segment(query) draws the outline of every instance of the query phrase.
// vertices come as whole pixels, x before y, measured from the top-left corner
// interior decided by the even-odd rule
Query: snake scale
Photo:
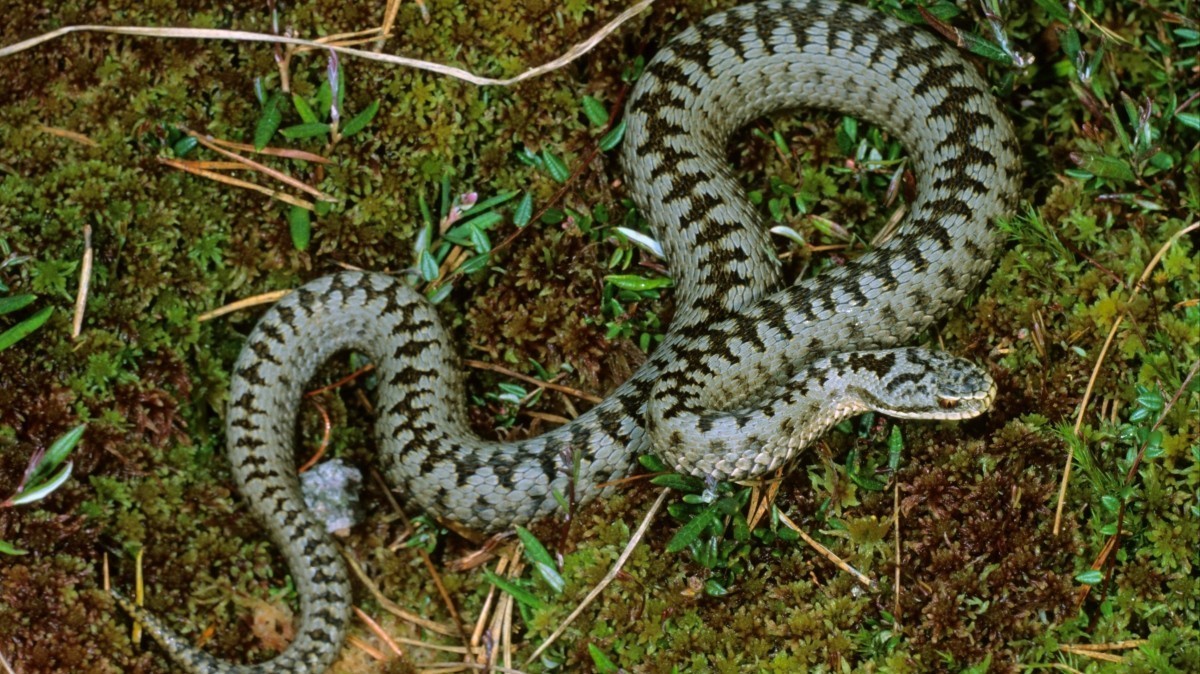
[[[951,419],[975,416],[990,407],[996,386],[981,368],[938,352],[901,346],[954,306],[988,272],[999,241],[992,222],[1013,213],[1019,186],[1019,154],[1014,132],[976,71],[952,48],[922,30],[857,5],[827,0],[798,0],[745,5],[711,17],[674,38],[650,61],[627,103],[623,166],[634,201],[651,223],[676,281],[676,314],[666,338],[634,376],[588,413],[542,436],[511,444],[481,441],[468,428],[462,370],[433,308],[402,282],[381,274],[340,273],[312,281],[280,300],[257,324],[235,365],[227,424],[229,457],[242,494],[282,551],[298,591],[300,607],[296,638],[284,652],[262,664],[236,665],[209,656],[118,594],[118,599],[184,669],[202,674],[324,672],[340,652],[352,595],[346,569],[332,541],[303,505],[294,469],[293,434],[302,389],[317,367],[336,351],[353,349],[369,355],[379,369],[377,440],[387,478],[426,512],[491,532],[549,515],[558,508],[551,489],[566,490],[573,454],[582,459],[573,486],[581,503],[601,493],[597,485],[631,472],[635,454],[654,451],[676,470],[707,478],[740,479],[783,465],[834,423],[869,408],[900,417]],[[908,148],[918,193],[898,234],[875,250],[818,278],[784,288],[766,230],[726,159],[726,143],[735,130],[768,112],[802,106],[831,109],[879,124]]]

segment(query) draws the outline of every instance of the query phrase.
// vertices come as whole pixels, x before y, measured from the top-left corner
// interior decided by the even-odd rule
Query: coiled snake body
[[[1014,133],[978,74],[951,48],[923,31],[856,5],[823,0],[749,4],[717,15],[674,38],[648,65],[628,103],[623,163],[632,196],[655,230],[676,281],[676,316],[664,341],[632,378],[581,418],[544,435],[517,443],[484,442],[468,429],[460,366],[431,306],[401,282],[380,274],[341,273],[315,280],[285,297],[262,317],[235,365],[227,427],[229,455],[241,491],[284,554],[299,594],[300,612],[296,638],[281,655],[258,665],[234,665],[207,655],[118,595],[178,664],[191,672],[322,672],[339,653],[352,595],[346,571],[330,538],[304,507],[294,469],[293,428],[303,387],[318,365],[334,352],[351,348],[369,355],[379,370],[377,435],[389,481],[427,512],[488,532],[547,516],[558,508],[552,489],[566,490],[573,453],[582,459],[573,485],[580,502],[596,497],[597,485],[629,473],[634,455],[652,450],[677,470],[699,476],[738,480],[776,468],[844,417],[872,408],[894,416],[952,419],[977,415],[989,408],[996,388],[986,373],[972,364],[924,349],[898,348],[960,301],[988,270],[999,240],[990,223],[1013,212],[1020,162]],[[726,140],[738,127],[770,111],[800,106],[834,109],[876,123],[899,138],[910,153],[918,194],[899,233],[882,247],[833,272],[785,289],[761,217],[746,199],[725,157]]]

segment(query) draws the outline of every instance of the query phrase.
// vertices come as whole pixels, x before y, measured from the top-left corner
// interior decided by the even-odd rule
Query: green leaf
[[[468,230],[472,246],[477,253],[484,254],[491,250],[490,240],[485,231],[475,226],[470,226]]]
[[[521,192],[517,190],[503,192],[487,199],[472,206],[467,212],[468,216],[475,214],[481,214],[496,206],[504,203],[512,199]]]
[[[1075,580],[1080,583],[1088,585],[1095,585],[1103,581],[1103,573],[1098,570],[1089,570],[1080,573],[1075,576]]]
[[[46,307],[27,319],[0,334],[0,350],[6,349],[19,341],[42,326],[48,319],[53,311],[53,307]]]
[[[32,303],[37,297],[33,294],[26,293],[9,297],[0,298],[0,315],[2,315],[22,309]]]
[[[704,491],[705,487],[703,480],[692,476],[675,473],[669,473],[652,478],[651,483],[657,486],[670,488],[688,494],[696,494]],[[659,461],[660,470],[667,470]]]
[[[463,223],[482,231],[488,230],[503,221],[503,217],[500,213],[492,212],[486,212],[474,217],[463,221]]]
[[[598,144],[600,150],[606,152],[616,147],[622,140],[627,127],[626,120],[623,119],[601,138]]]
[[[318,122],[313,123],[306,123],[287,127],[280,132],[286,139],[293,140],[315,137],[328,134],[332,128],[329,124]]]
[[[647,278],[634,274],[629,275],[608,275],[604,277],[606,281],[619,288],[627,290],[637,291],[650,290],[673,286],[673,280],[668,277],[659,277]]]
[[[27,551],[16,547],[4,540],[0,539],[0,553],[14,556],[27,554]]]
[[[611,659],[593,643],[589,643],[588,648],[589,654],[592,658],[595,669],[598,674],[616,674],[621,670]]]
[[[967,48],[971,52],[1002,64],[1008,65],[1012,65],[1012,59],[1010,55],[1004,51],[1001,47],[986,39],[967,31],[958,30],[957,33],[963,43]]]
[[[721,597],[728,594],[728,589],[714,578],[709,578],[704,585],[705,594],[715,597]]]
[[[307,250],[311,239],[311,219],[310,212],[302,207],[293,205],[289,208],[288,215],[289,228],[292,241],[296,249],[302,251]]]
[[[317,98],[317,110],[320,114],[320,119],[329,119],[332,102],[332,90],[329,82],[326,78],[321,84],[318,89]]]
[[[889,453],[888,464],[889,469],[892,473],[896,472],[899,466],[904,447],[903,437],[899,425],[893,425],[888,442],[888,449]]]
[[[491,256],[487,253],[482,253],[469,259],[460,266],[458,270],[461,274],[469,275],[477,272],[481,270],[488,264]]]
[[[175,143],[172,147],[172,152],[176,158],[182,158],[198,145],[199,142],[197,138],[189,135],[182,138]]]
[[[513,222],[518,227],[523,227],[528,224],[532,216],[532,198],[530,193],[526,192],[518,204],[513,216]]]
[[[1054,19],[1065,24],[1070,24],[1070,16],[1062,5],[1058,0],[1035,0],[1036,4],[1041,7]]]
[[[582,100],[582,106],[585,114],[593,126],[602,127],[608,123],[609,119],[609,115],[607,110],[603,103],[591,96],[585,95]]]
[[[298,94],[293,93],[292,98],[293,105],[301,119],[305,124],[317,123],[321,121],[315,112],[306,100]]]
[[[518,536],[524,545],[526,555],[532,562],[546,564],[551,566],[555,566],[555,560],[548,551],[532,532],[521,526],[516,526],[515,529]]]
[[[1078,33],[1073,27],[1069,27],[1062,35],[1061,40],[1061,45],[1064,53],[1073,64],[1075,63],[1081,48],[1080,38]]]
[[[453,285],[450,283],[445,283],[441,285],[427,290],[425,295],[430,304],[437,305],[447,297],[449,296],[453,289]]]
[[[570,173],[565,163],[553,153],[547,149],[542,152],[543,159],[546,170],[554,180],[560,183],[564,183],[570,178]]]
[[[422,279],[426,282],[431,282],[437,278],[439,269],[439,265],[428,250],[423,250],[419,257],[418,266]]]
[[[1110,180],[1129,181],[1134,181],[1136,177],[1128,163],[1121,159],[1098,154],[1089,153],[1082,157],[1081,168],[1096,176]]]
[[[11,505],[23,505],[41,500],[52,493],[68,479],[72,471],[73,466],[72,462],[67,462],[56,474],[43,483],[35,485],[22,491],[19,495],[13,497],[9,501]]]
[[[283,96],[280,92],[274,92],[263,107],[261,114],[257,122],[253,138],[255,148],[260,151],[268,145],[282,122],[282,115],[280,107]]]
[[[343,137],[348,137],[364,129],[373,119],[376,115],[380,106],[378,99],[371,102],[366,108],[351,119],[343,126],[341,133]]]
[[[666,549],[667,553],[677,553],[686,549],[699,538],[706,528],[716,520],[716,511],[710,507],[697,515],[680,528],[668,543]]]
[[[32,472],[28,482],[32,484],[39,482],[47,475],[56,469],[76,446],[81,438],[86,428],[87,424],[80,424],[57,438],[48,449]]]
[[[509,594],[519,602],[532,608],[539,609],[545,606],[544,602],[536,596],[527,590],[497,575],[489,570],[484,570],[484,575],[485,579],[499,589]]]
[[[644,455],[639,455],[638,460],[643,467],[652,472],[662,472],[667,470],[666,465],[656,456],[652,454],[642,454]]]

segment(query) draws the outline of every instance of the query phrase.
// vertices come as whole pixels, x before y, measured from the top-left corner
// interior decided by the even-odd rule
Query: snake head
[[[895,360],[893,366],[881,376],[877,388],[865,392],[864,399],[869,407],[879,412],[899,418],[955,420],[976,417],[989,409],[996,395],[996,386],[992,378],[984,369],[974,363],[939,352],[916,348],[894,350]]]

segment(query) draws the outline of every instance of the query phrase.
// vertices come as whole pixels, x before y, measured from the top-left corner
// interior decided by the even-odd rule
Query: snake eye
[[[955,399],[945,398],[939,397],[938,400],[939,407],[946,409],[953,409],[959,406],[960,401]]]

